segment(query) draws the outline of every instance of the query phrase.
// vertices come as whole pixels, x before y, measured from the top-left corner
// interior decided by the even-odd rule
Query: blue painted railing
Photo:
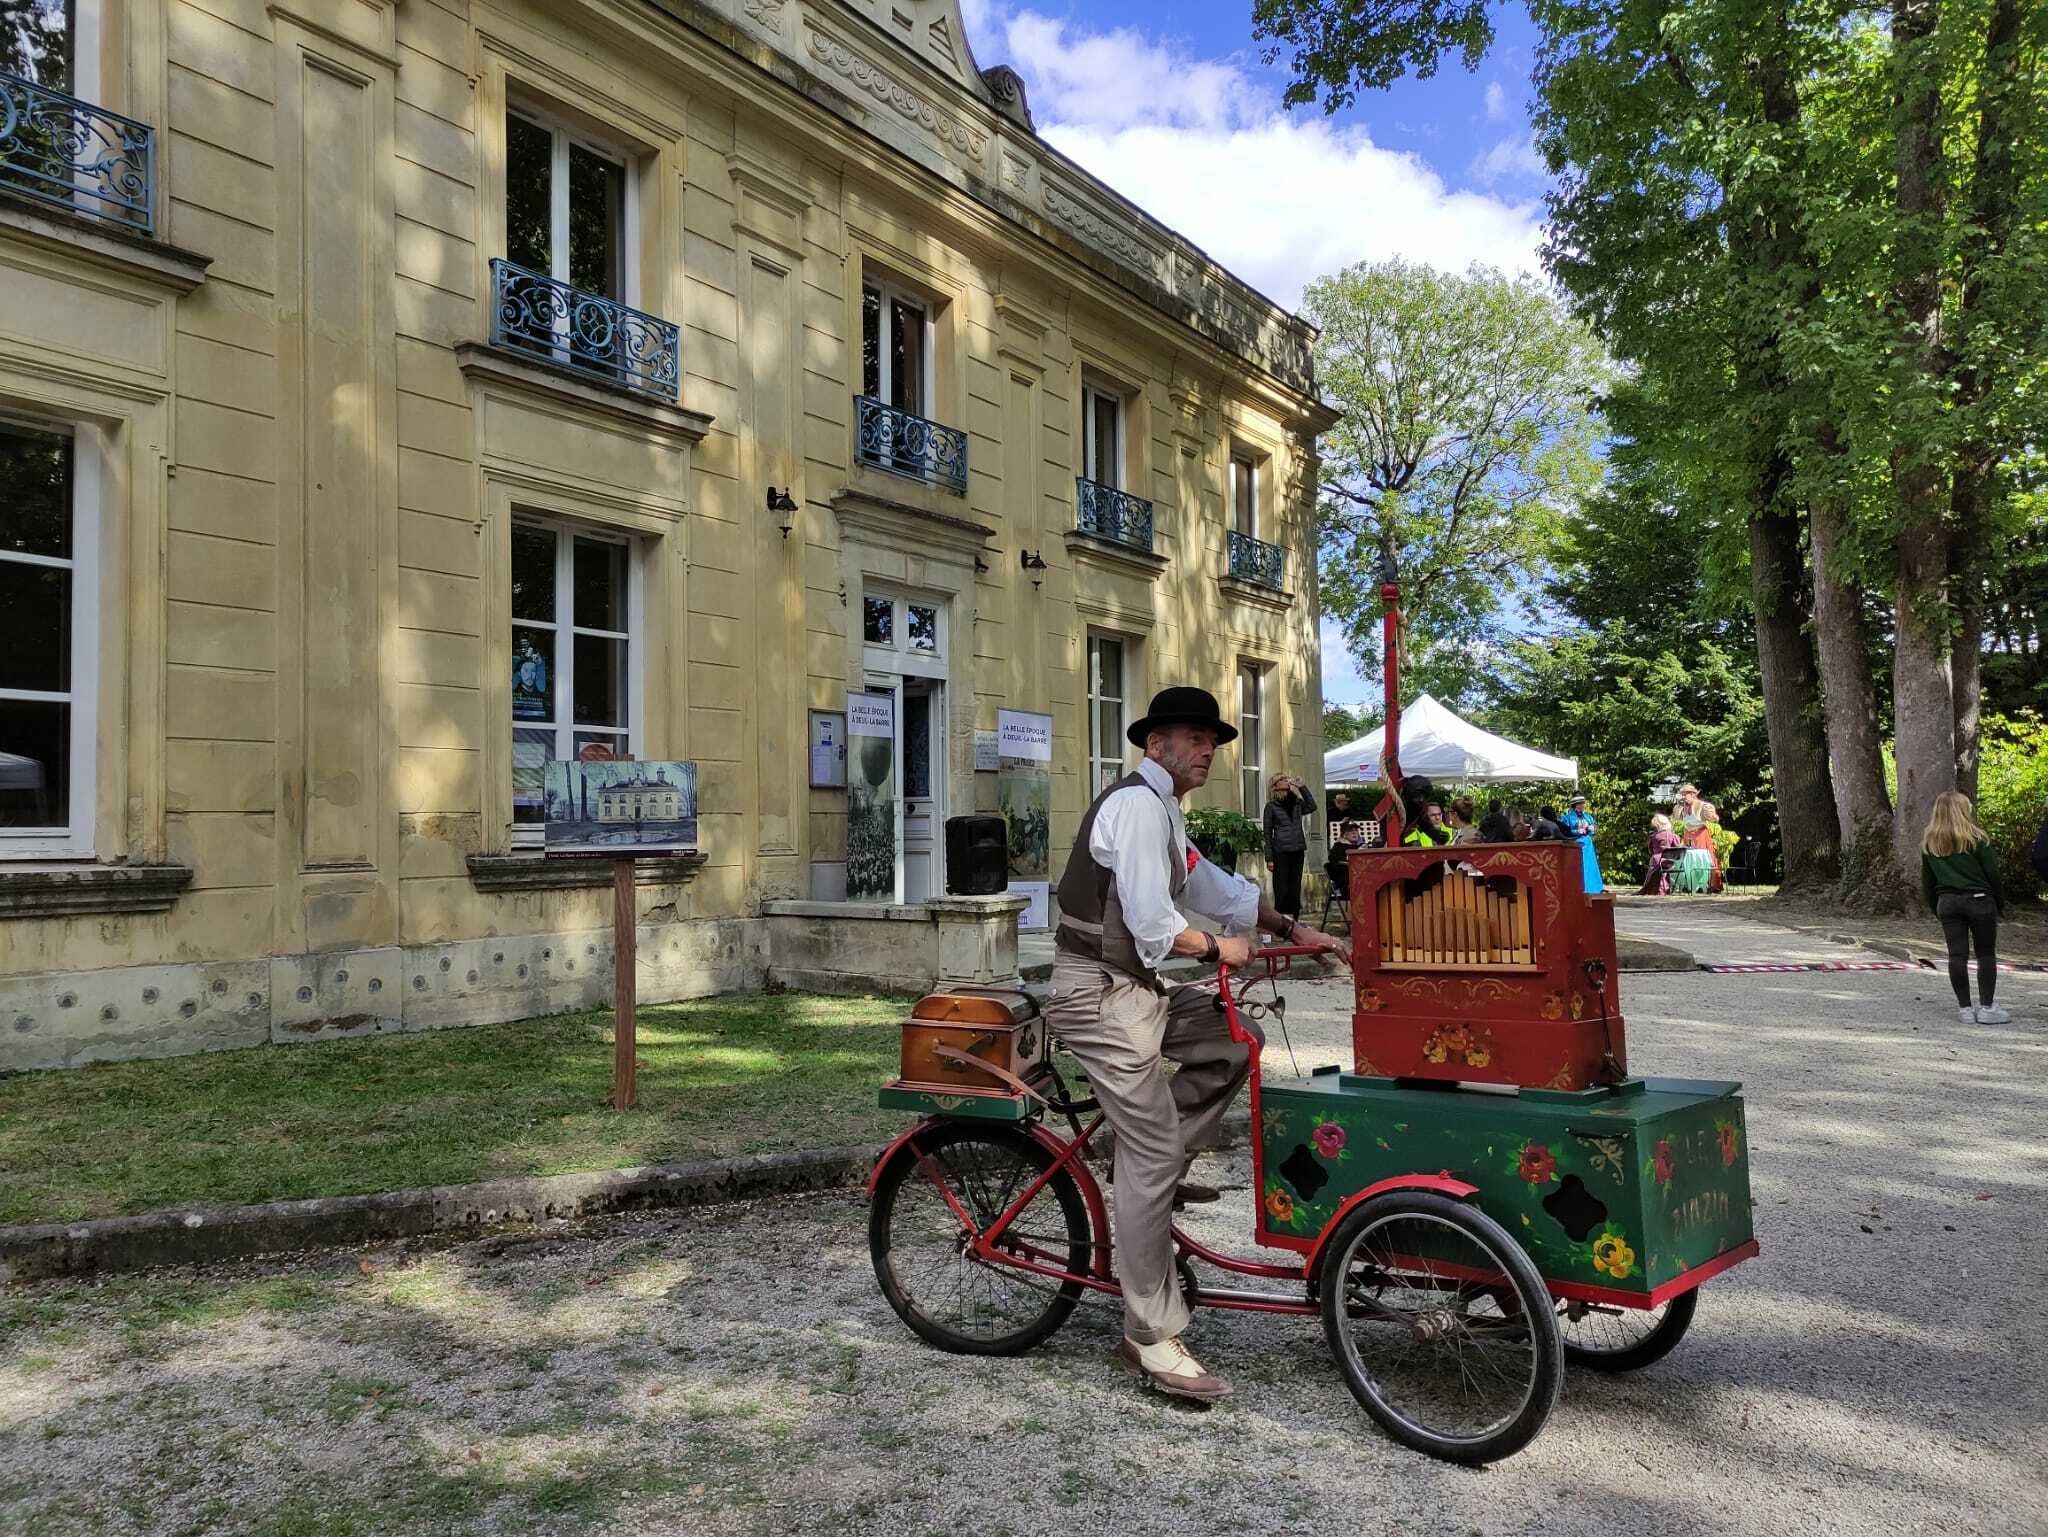
[[[1285,565],[1285,551],[1278,546],[1233,530],[1228,533],[1228,568],[1230,576],[1278,591],[1284,591]]]
[[[1149,552],[1153,549],[1154,531],[1153,503],[1145,499],[1083,477],[1077,477],[1076,526],[1080,532]]]
[[[525,352],[595,378],[672,400],[677,399],[680,361],[679,327],[675,324],[498,258],[491,261],[494,301],[491,344]]]
[[[0,186],[59,207],[147,234],[154,229],[154,129],[5,71],[0,71]]]
[[[862,395],[855,397],[857,421],[856,455],[860,462],[934,483],[956,494],[965,495],[968,481],[968,445],[965,431],[940,424],[889,405],[873,397]]]

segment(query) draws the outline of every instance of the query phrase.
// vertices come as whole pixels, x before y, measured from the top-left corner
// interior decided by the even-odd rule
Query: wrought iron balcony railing
[[[491,344],[525,352],[598,379],[671,400],[678,396],[680,346],[678,325],[501,259],[491,260],[494,300]]]
[[[154,129],[5,71],[0,71],[0,185],[50,204],[148,234],[153,232],[154,180]]]
[[[1077,477],[1076,522],[1078,531],[1148,552],[1152,551],[1154,533],[1153,504],[1148,500],[1082,477]]]
[[[1228,570],[1230,576],[1278,591],[1284,591],[1285,567],[1285,551],[1280,547],[1231,529],[1228,535]]]
[[[863,395],[856,397],[857,429],[856,456],[862,463],[927,481],[963,496],[968,485],[968,443],[965,431],[948,427],[891,406],[875,398]]]

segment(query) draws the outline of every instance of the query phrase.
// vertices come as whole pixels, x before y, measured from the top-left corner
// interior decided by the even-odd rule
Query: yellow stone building
[[[0,77],[0,1070],[516,1016],[602,1000],[610,978],[608,870],[540,857],[539,765],[568,754],[696,761],[701,852],[641,868],[641,998],[878,976],[927,982],[949,925],[988,923],[945,899],[944,819],[997,802],[977,741],[1009,709],[1051,717],[1051,864],[1056,873],[1093,786],[1132,758],[1120,734],[1157,686],[1196,682],[1224,699],[1247,733],[1203,799],[1256,810],[1260,774],[1315,771],[1322,743],[1312,515],[1318,404],[1306,327],[1039,139],[1016,75],[976,65],[955,0],[43,0],[10,14]],[[887,702],[899,794],[891,870],[848,883],[848,790],[816,785],[815,732],[844,734],[850,695]]]

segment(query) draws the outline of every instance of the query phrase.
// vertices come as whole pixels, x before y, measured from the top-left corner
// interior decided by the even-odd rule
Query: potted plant
[[[1206,858],[1220,867],[1234,872],[1240,853],[1260,851],[1264,842],[1260,825],[1237,811],[1213,807],[1197,807],[1186,812],[1185,819],[1189,838]]]

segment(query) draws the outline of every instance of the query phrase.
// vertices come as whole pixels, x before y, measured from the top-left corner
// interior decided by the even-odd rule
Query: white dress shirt
[[[1153,760],[1144,759],[1137,770],[1146,783],[1115,792],[1101,803],[1089,839],[1089,853],[1113,874],[1124,923],[1133,936],[1140,960],[1154,970],[1169,956],[1174,939],[1190,926],[1176,906],[1168,883],[1168,867],[1161,845],[1169,847],[1174,869],[1187,867],[1188,843],[1184,817],[1174,793],[1172,777]],[[1256,926],[1260,899],[1259,886],[1198,856],[1180,896],[1182,905],[1223,925],[1226,934],[1250,933]]]

